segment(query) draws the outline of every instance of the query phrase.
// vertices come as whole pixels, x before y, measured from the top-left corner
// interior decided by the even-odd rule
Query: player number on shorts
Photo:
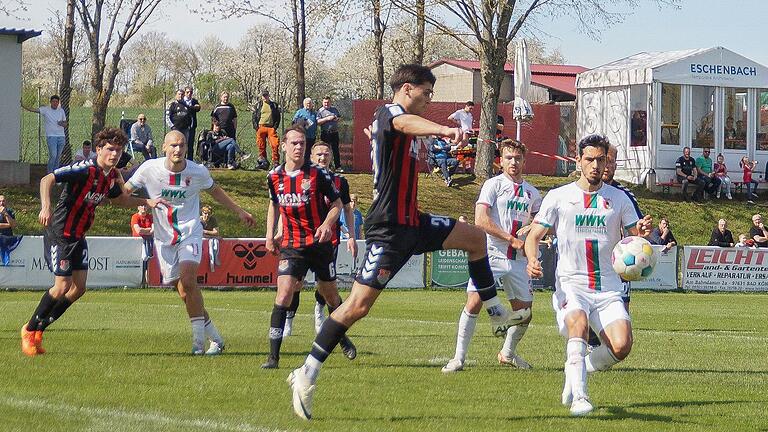
[[[443,227],[448,227],[450,224],[450,219],[449,217],[439,216],[432,216],[431,219],[431,224],[436,227],[445,226]]]

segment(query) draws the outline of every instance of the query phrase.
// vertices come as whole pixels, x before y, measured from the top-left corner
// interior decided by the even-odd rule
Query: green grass
[[[466,371],[445,377],[439,369],[453,352],[457,316],[465,297],[460,291],[386,291],[370,315],[349,331],[361,354],[353,363],[334,353],[324,367],[318,383],[312,424],[293,418],[285,376],[304,359],[313,338],[309,293],[304,293],[293,335],[285,340],[279,371],[262,371],[258,367],[268,353],[267,330],[274,293],[205,291],[207,307],[227,341],[228,350],[218,358],[199,358],[186,355],[190,347],[188,321],[175,293],[165,290],[91,291],[46,332],[47,354],[31,359],[20,354],[18,330],[39,300],[39,292],[0,292],[0,383],[0,430],[93,431],[279,430],[432,431],[477,430],[743,431],[765,428],[768,423],[765,406],[768,401],[768,299],[765,295],[719,294],[635,293],[632,301],[636,344],[629,358],[613,370],[590,375],[589,391],[597,410],[587,418],[573,419],[559,402],[563,376],[564,341],[556,334],[548,293],[536,292],[533,323],[517,351],[536,367],[530,372],[499,367],[494,359],[502,340],[491,337],[485,315],[479,320]]]
[[[635,188],[641,208],[653,217],[656,223],[660,216],[668,216],[679,245],[707,245],[712,230],[720,218],[726,218],[736,239],[740,233],[748,233],[752,215],[765,207],[761,205],[747,205],[741,196],[732,201],[720,200],[699,204],[683,202],[679,197],[652,193],[642,188]],[[213,177],[232,197],[256,217],[257,225],[252,230],[242,226],[234,215],[219,205],[213,205],[224,237],[262,237],[265,232],[267,198],[266,173],[262,171],[241,171],[213,170]],[[472,221],[475,203],[481,186],[473,177],[459,174],[455,177],[457,185],[447,189],[439,176],[428,176],[421,174],[419,180],[419,193],[420,207],[423,211],[455,217],[464,214]],[[20,223],[19,234],[38,234],[42,231],[36,219],[39,211],[38,185],[9,188],[0,187],[0,192],[7,195]],[[128,235],[130,216],[135,210],[104,206],[98,210],[95,224],[88,233],[92,235]],[[372,197],[372,176],[367,174],[345,174],[350,183],[351,192],[359,195],[360,207],[364,214],[371,205]],[[525,178],[543,192],[572,180],[566,178],[532,175]],[[203,202],[212,204],[212,199],[203,193]]]

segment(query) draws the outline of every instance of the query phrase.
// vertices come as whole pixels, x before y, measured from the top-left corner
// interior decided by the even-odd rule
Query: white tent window
[[[647,117],[648,89],[648,85],[632,85],[630,88],[630,138],[629,143],[630,147],[642,147],[647,146]]]
[[[691,99],[691,129],[692,133],[691,138],[691,148],[710,148],[714,147],[715,113],[715,97],[716,87],[702,86],[692,86]]]
[[[725,120],[724,133],[724,148],[729,149],[746,150],[747,146],[747,142],[748,120],[748,93],[746,88],[725,88],[725,111],[724,116]]]
[[[757,105],[756,104],[757,112],[756,118],[757,120],[757,150],[768,151],[768,90],[764,89],[760,89],[758,92]]]
[[[661,131],[660,136],[662,145],[670,145],[679,146],[680,142],[681,85],[676,84],[672,84],[662,83],[661,118]]]

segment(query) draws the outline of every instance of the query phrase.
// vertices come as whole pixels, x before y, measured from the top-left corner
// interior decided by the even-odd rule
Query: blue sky
[[[550,48],[558,47],[565,56],[567,63],[593,67],[643,51],[662,51],[723,46],[764,65],[768,65],[768,45],[763,30],[768,16],[768,0],[681,0],[680,9],[659,6],[651,0],[639,0],[640,6],[627,17],[624,22],[605,29],[600,40],[595,40],[579,32],[575,21],[566,18],[554,20],[546,29],[549,36],[542,37]],[[186,9],[185,2],[172,2],[147,26],[153,30],[164,31],[172,38],[191,42],[195,42],[208,34],[214,33],[226,42],[233,45],[240,39],[247,29],[256,22],[254,18],[230,20],[226,24],[202,22],[199,16],[189,13]],[[0,26],[43,28],[53,8],[63,8],[64,0],[30,0],[27,21],[18,21],[0,17]]]

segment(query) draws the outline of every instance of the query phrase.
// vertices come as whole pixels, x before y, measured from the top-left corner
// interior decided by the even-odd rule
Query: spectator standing
[[[739,164],[743,171],[743,182],[747,189],[747,195],[748,203],[753,203],[752,200],[758,198],[756,193],[758,184],[758,182],[752,178],[752,173],[756,166],[757,161],[750,161],[748,156],[744,156],[741,160]]]
[[[311,154],[311,149],[316,140],[317,128],[317,114],[314,110],[314,105],[311,98],[305,98],[303,101],[303,107],[295,112],[292,122],[295,125],[301,126],[305,132],[306,143],[305,152],[305,160],[309,162]]]
[[[278,166],[280,161],[279,144],[279,138],[276,132],[280,125],[281,121],[281,112],[278,104],[270,99],[270,92],[265,89],[262,93],[262,101],[255,106],[252,121],[253,127],[256,131],[256,140],[259,151],[259,157],[257,165],[259,169],[268,170],[270,166],[267,161],[266,146],[266,142],[268,139],[271,149],[272,166]]]
[[[190,154],[192,154],[192,137],[190,137],[190,128],[192,123],[192,119],[190,111],[187,105],[183,101],[184,91],[178,88],[175,95],[175,100],[170,103],[168,110],[168,115],[169,121],[172,125],[172,129],[180,132],[184,135],[187,145],[190,149],[187,154],[187,158],[191,160]]]
[[[194,152],[193,150],[195,147],[194,143],[196,138],[197,118],[197,112],[201,111],[201,106],[198,100],[193,97],[193,88],[190,86],[186,86],[184,92],[183,103],[187,106],[191,120],[188,136],[188,150],[187,157],[189,160],[193,160]]]
[[[356,194],[350,194],[350,205],[353,212],[354,220],[354,228],[355,234],[354,238],[358,240],[362,238],[362,228],[364,221],[361,211],[357,208],[358,198]],[[341,212],[339,221],[340,221],[342,233],[342,239],[347,240],[350,238],[349,233],[348,224],[347,224],[345,212]]]
[[[130,144],[135,151],[139,151],[144,155],[145,160],[157,157],[156,150],[153,140],[152,131],[151,127],[147,123],[146,115],[142,113],[138,115],[137,120],[130,128]]]
[[[750,230],[749,237],[754,241],[756,246],[760,248],[768,248],[768,231],[764,225],[761,214],[755,214],[752,218],[753,225]]]
[[[322,106],[317,113],[317,123],[321,129],[321,141],[325,142],[329,144],[333,153],[334,171],[338,173],[344,173],[341,167],[339,143],[339,135],[338,122],[342,118],[337,108],[331,105],[331,100],[330,96],[325,96],[322,101]]]
[[[696,189],[693,195],[693,200],[696,201],[700,200],[703,193],[704,183],[702,179],[698,175],[695,160],[690,155],[690,147],[684,147],[683,152],[683,156],[679,157],[676,162],[676,169],[677,181],[682,184],[682,193],[685,201],[689,201],[689,197],[687,191],[689,183],[693,181],[696,185]]]
[[[663,250],[663,254],[677,245],[676,240],[670,228],[669,220],[665,217],[662,217],[659,221],[658,227],[653,229],[647,239],[651,244],[664,246]]]
[[[131,226],[132,236],[136,237],[140,237],[143,239],[142,260],[146,261],[153,256],[153,237],[154,231],[153,218],[152,214],[148,212],[145,205],[139,205],[137,208],[137,213],[133,214],[131,218]]]
[[[456,169],[458,165],[458,160],[450,154],[451,148],[451,144],[439,137],[433,137],[430,150],[432,153],[436,164],[441,170],[446,186],[450,187],[452,183],[452,174]]]
[[[16,228],[17,224],[14,211],[8,207],[8,203],[6,198],[4,195],[0,195],[0,235],[5,236],[13,236],[13,229]]]
[[[717,226],[713,229],[708,245],[710,246],[729,247],[733,247],[735,244],[731,231],[727,229],[727,221],[724,219],[720,219]]]
[[[448,119],[460,127],[462,134],[460,142],[456,143],[460,148],[466,146],[473,124],[473,116],[471,111],[475,104],[471,101],[467,101],[462,109],[460,109],[449,115]]]
[[[503,116],[499,115],[497,115],[497,120],[496,137],[497,141],[503,139],[503,132],[505,124],[505,120]]]
[[[85,160],[91,159],[95,159],[97,155],[92,149],[91,142],[92,141],[86,140],[82,142],[82,148],[77,151],[73,159],[74,162],[79,162]]]
[[[208,239],[209,263],[209,267],[211,271],[214,271],[215,267],[221,264],[219,254],[220,241],[219,226],[218,222],[213,214],[213,210],[211,206],[205,204],[201,209],[201,213],[200,220],[203,227],[203,238]]]
[[[723,189],[726,191],[726,195],[727,199],[732,200],[731,188],[732,184],[730,177],[728,175],[727,167],[724,161],[724,157],[722,154],[718,154],[717,161],[714,165],[714,172],[716,176],[720,181],[720,188],[718,188],[716,196],[719,199],[721,196],[721,192]]]
[[[236,109],[232,103],[230,103],[230,94],[225,91],[220,94],[220,103],[212,110],[211,115],[212,121],[217,119],[221,127],[229,137],[236,139],[237,121],[237,113]]]
[[[48,157],[47,172],[50,173],[59,167],[60,159],[65,143],[65,129],[67,125],[66,113],[60,105],[60,99],[58,95],[52,95],[50,98],[50,106],[42,106],[38,108],[32,108],[26,107],[22,102],[21,107],[28,111],[37,113],[42,116],[46,135],[46,141],[48,148]]]
[[[708,148],[704,148],[701,156],[696,159],[696,166],[699,178],[703,183],[706,194],[713,195],[717,192],[719,192],[720,184],[720,180],[715,174],[713,168],[713,162],[710,156],[711,150]]]

